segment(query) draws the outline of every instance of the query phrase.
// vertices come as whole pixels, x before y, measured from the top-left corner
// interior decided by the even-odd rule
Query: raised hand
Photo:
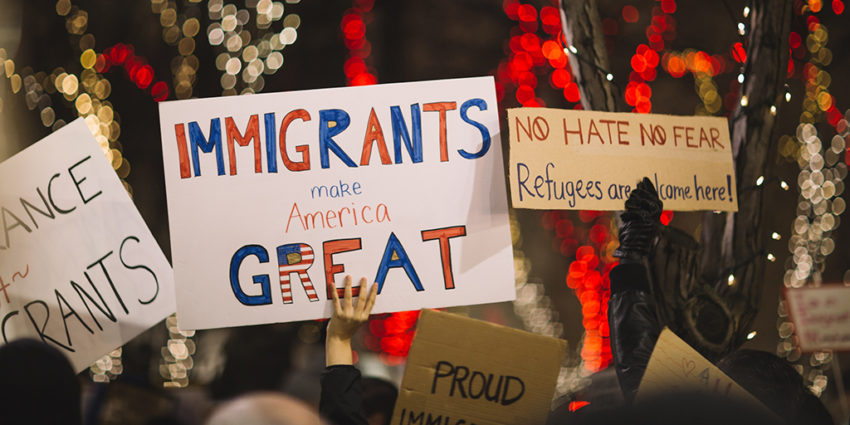
[[[355,303],[352,297],[352,281],[351,276],[345,276],[344,299],[340,300],[336,290],[332,290],[333,312],[327,328],[326,347],[326,365],[349,365],[353,363],[351,348],[351,339],[357,331],[368,319],[375,302],[378,288],[377,283],[373,283],[367,292],[365,289],[369,282],[365,278],[361,278],[359,296]]]

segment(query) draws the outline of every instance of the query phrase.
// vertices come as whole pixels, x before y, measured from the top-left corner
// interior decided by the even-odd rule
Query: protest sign
[[[630,192],[645,175],[655,186],[666,209],[683,211],[704,210],[737,211],[737,196],[732,151],[726,118],[705,116],[679,116],[533,108],[508,109],[508,120],[510,139],[510,181],[512,204],[514,208],[556,209],[622,210]]]
[[[767,409],[761,402],[672,332],[669,328],[665,328],[659,336],[640,384],[635,401],[644,400],[654,395],[674,393],[678,391],[685,391],[729,397]]]
[[[330,289],[341,288],[344,275],[363,276],[380,284],[374,313],[435,307],[505,301],[515,299],[513,265],[494,79],[488,77],[178,101],[159,103],[173,259],[177,289],[178,326],[183,330],[314,319],[331,316]]]
[[[118,347],[175,311],[172,271],[165,257],[83,119],[78,119],[0,164],[0,206],[4,233],[0,245],[0,312],[3,343],[25,337],[40,339],[68,355],[76,371],[80,372],[101,356]]]
[[[424,309],[420,316],[415,337],[412,343],[391,423],[398,425],[427,424],[514,424],[533,425],[546,423],[560,367],[566,348],[566,341],[539,335],[457,315]]]
[[[823,350],[850,350],[850,287],[839,285],[829,285],[828,286],[797,288],[790,288],[785,291],[785,297],[789,314],[792,320],[801,350],[809,352]]]

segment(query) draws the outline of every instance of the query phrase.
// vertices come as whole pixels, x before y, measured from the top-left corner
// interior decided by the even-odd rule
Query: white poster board
[[[178,326],[185,330],[323,318],[330,316],[329,289],[340,286],[346,274],[379,282],[380,290],[373,313],[512,300],[516,298],[497,105],[492,77],[476,78],[199,99],[160,103],[162,142],[175,279],[177,283]]]
[[[850,351],[850,287],[841,285],[826,285],[818,287],[790,288],[785,291],[785,297],[790,316],[794,324],[800,347],[804,351],[809,352],[823,350],[833,350]]]
[[[513,208],[551,209],[622,210],[630,192],[643,177],[649,177],[666,209],[681,211],[706,210],[737,211],[738,201],[731,142],[726,118],[709,116],[681,116],[535,108],[508,109],[508,122],[510,137],[510,183]]]
[[[3,343],[25,337],[40,339],[68,355],[75,369],[80,372],[101,356],[118,347],[163,319],[175,309],[172,271],[165,257],[83,119],[78,119],[0,164],[0,220],[4,229],[0,241],[0,326]]]

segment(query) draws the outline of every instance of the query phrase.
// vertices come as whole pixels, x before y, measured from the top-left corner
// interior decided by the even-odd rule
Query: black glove
[[[630,194],[625,204],[626,211],[621,215],[622,224],[619,230],[619,246],[614,252],[614,256],[626,260],[633,260],[637,262],[648,255],[653,242],[658,232],[658,226],[664,203],[659,198],[658,193],[649,179],[645,177]]]

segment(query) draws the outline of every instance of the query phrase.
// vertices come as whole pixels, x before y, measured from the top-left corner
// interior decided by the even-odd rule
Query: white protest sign
[[[501,151],[498,111],[493,79],[489,77],[190,100],[160,103],[162,142],[175,279],[177,283],[178,326],[183,330],[314,319],[330,316],[329,289],[341,286],[344,275],[364,276],[381,284],[374,313],[511,300],[515,298],[513,264]]]
[[[704,210],[737,211],[737,197],[732,150],[726,118],[705,116],[680,116],[534,108],[508,109],[508,121],[510,137],[510,183],[513,208],[552,209],[622,210],[629,193],[644,176],[652,180],[666,209],[683,211]]]
[[[25,337],[40,339],[68,355],[75,369],[80,372],[101,356],[118,347],[163,319],[175,310],[173,279],[169,264],[83,119],[78,119],[0,164],[0,211],[4,232],[0,241],[0,312],[3,342]]]
[[[789,313],[795,326],[795,333],[799,339],[800,349],[808,352],[822,350],[850,350],[850,287],[839,285],[830,285],[818,287],[792,288],[785,290],[785,297]]]

